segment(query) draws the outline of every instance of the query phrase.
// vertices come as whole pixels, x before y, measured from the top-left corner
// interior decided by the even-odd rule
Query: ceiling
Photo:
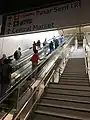
[[[2,14],[14,12],[22,10],[26,10],[29,9],[30,10],[34,8],[41,7],[39,8],[43,7],[41,8],[46,7],[49,6],[47,5],[52,6],[54,4],[60,4],[71,1],[75,1],[73,0],[31,0],[33,1],[29,0],[1,0],[0,3],[0,14]]]

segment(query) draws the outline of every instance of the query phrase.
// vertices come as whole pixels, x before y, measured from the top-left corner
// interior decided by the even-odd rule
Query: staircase
[[[85,72],[85,69],[84,58],[71,58],[68,62],[64,71],[60,79],[59,83],[50,83],[48,86],[45,90],[44,94],[41,99],[39,103],[37,103],[37,108],[34,113],[34,117],[33,120],[90,120],[90,89],[88,77]]]

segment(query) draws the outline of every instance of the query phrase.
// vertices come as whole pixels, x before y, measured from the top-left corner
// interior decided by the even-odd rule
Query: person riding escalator
[[[19,60],[22,54],[21,53],[21,48],[19,46],[18,51],[17,49],[14,53],[14,58],[15,60]]]
[[[50,52],[51,54],[54,49],[53,43],[52,40],[49,44],[49,45]]]
[[[11,78],[12,68],[10,64],[10,61],[7,59],[3,60],[5,61],[1,60],[0,69],[0,97],[4,97],[3,96],[7,90],[10,86],[11,82]]]

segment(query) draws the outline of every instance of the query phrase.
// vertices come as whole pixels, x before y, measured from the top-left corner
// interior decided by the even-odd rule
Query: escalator
[[[17,62],[18,63],[14,65],[13,63],[13,65],[14,69],[12,75],[11,76],[12,80],[11,81],[12,85],[16,82],[23,77],[27,75],[31,72],[32,72],[31,67],[32,63],[31,65],[30,59],[32,55],[27,55],[26,57],[24,56],[25,57],[21,60]],[[43,58],[47,56],[48,55],[48,43],[46,47],[47,49],[47,53],[45,56],[44,53],[44,48],[43,48],[39,50],[39,54],[40,58]],[[65,41],[64,42],[68,41],[72,36],[70,35],[65,37]],[[39,62],[39,63],[40,64],[42,61]],[[63,42],[62,46],[64,44]],[[60,44],[60,46],[61,46],[61,45]]]
[[[19,60],[18,61],[14,61],[13,60],[12,65],[14,69],[13,72],[14,72],[20,68],[25,65],[29,62],[30,62],[30,59],[33,53],[33,49],[32,48],[30,49],[25,50],[22,54],[23,54]],[[37,51],[40,51],[38,52],[40,56],[41,54],[41,57],[43,53],[44,55],[44,48],[47,48],[47,55],[49,51],[48,52],[49,48],[47,43],[47,46],[43,47]],[[70,39],[71,35],[67,35],[66,37],[65,35],[64,42],[65,42]],[[50,42],[50,40],[47,41]],[[59,39],[59,38],[58,37],[58,39]],[[64,43],[63,42],[63,44],[64,44]]]
[[[38,101],[36,109],[34,112],[34,116],[33,114],[32,120],[50,120],[48,119],[55,120],[89,120],[90,118],[90,90],[89,81],[88,77],[86,73],[84,61],[84,58],[71,58],[68,62],[63,73],[60,78],[58,83],[52,82],[50,82],[50,83],[45,90],[45,91],[39,102]],[[28,120],[30,120],[29,118]]]

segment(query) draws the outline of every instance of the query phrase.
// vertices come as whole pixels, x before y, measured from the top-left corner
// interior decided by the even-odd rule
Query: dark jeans
[[[53,51],[53,49],[50,49],[50,53],[54,52]]]
[[[32,78],[35,78],[36,80],[37,76],[37,70],[33,73]],[[35,70],[38,64],[32,64],[32,71]]]
[[[0,84],[0,97],[3,97],[5,93],[9,87],[9,85],[7,84]]]

